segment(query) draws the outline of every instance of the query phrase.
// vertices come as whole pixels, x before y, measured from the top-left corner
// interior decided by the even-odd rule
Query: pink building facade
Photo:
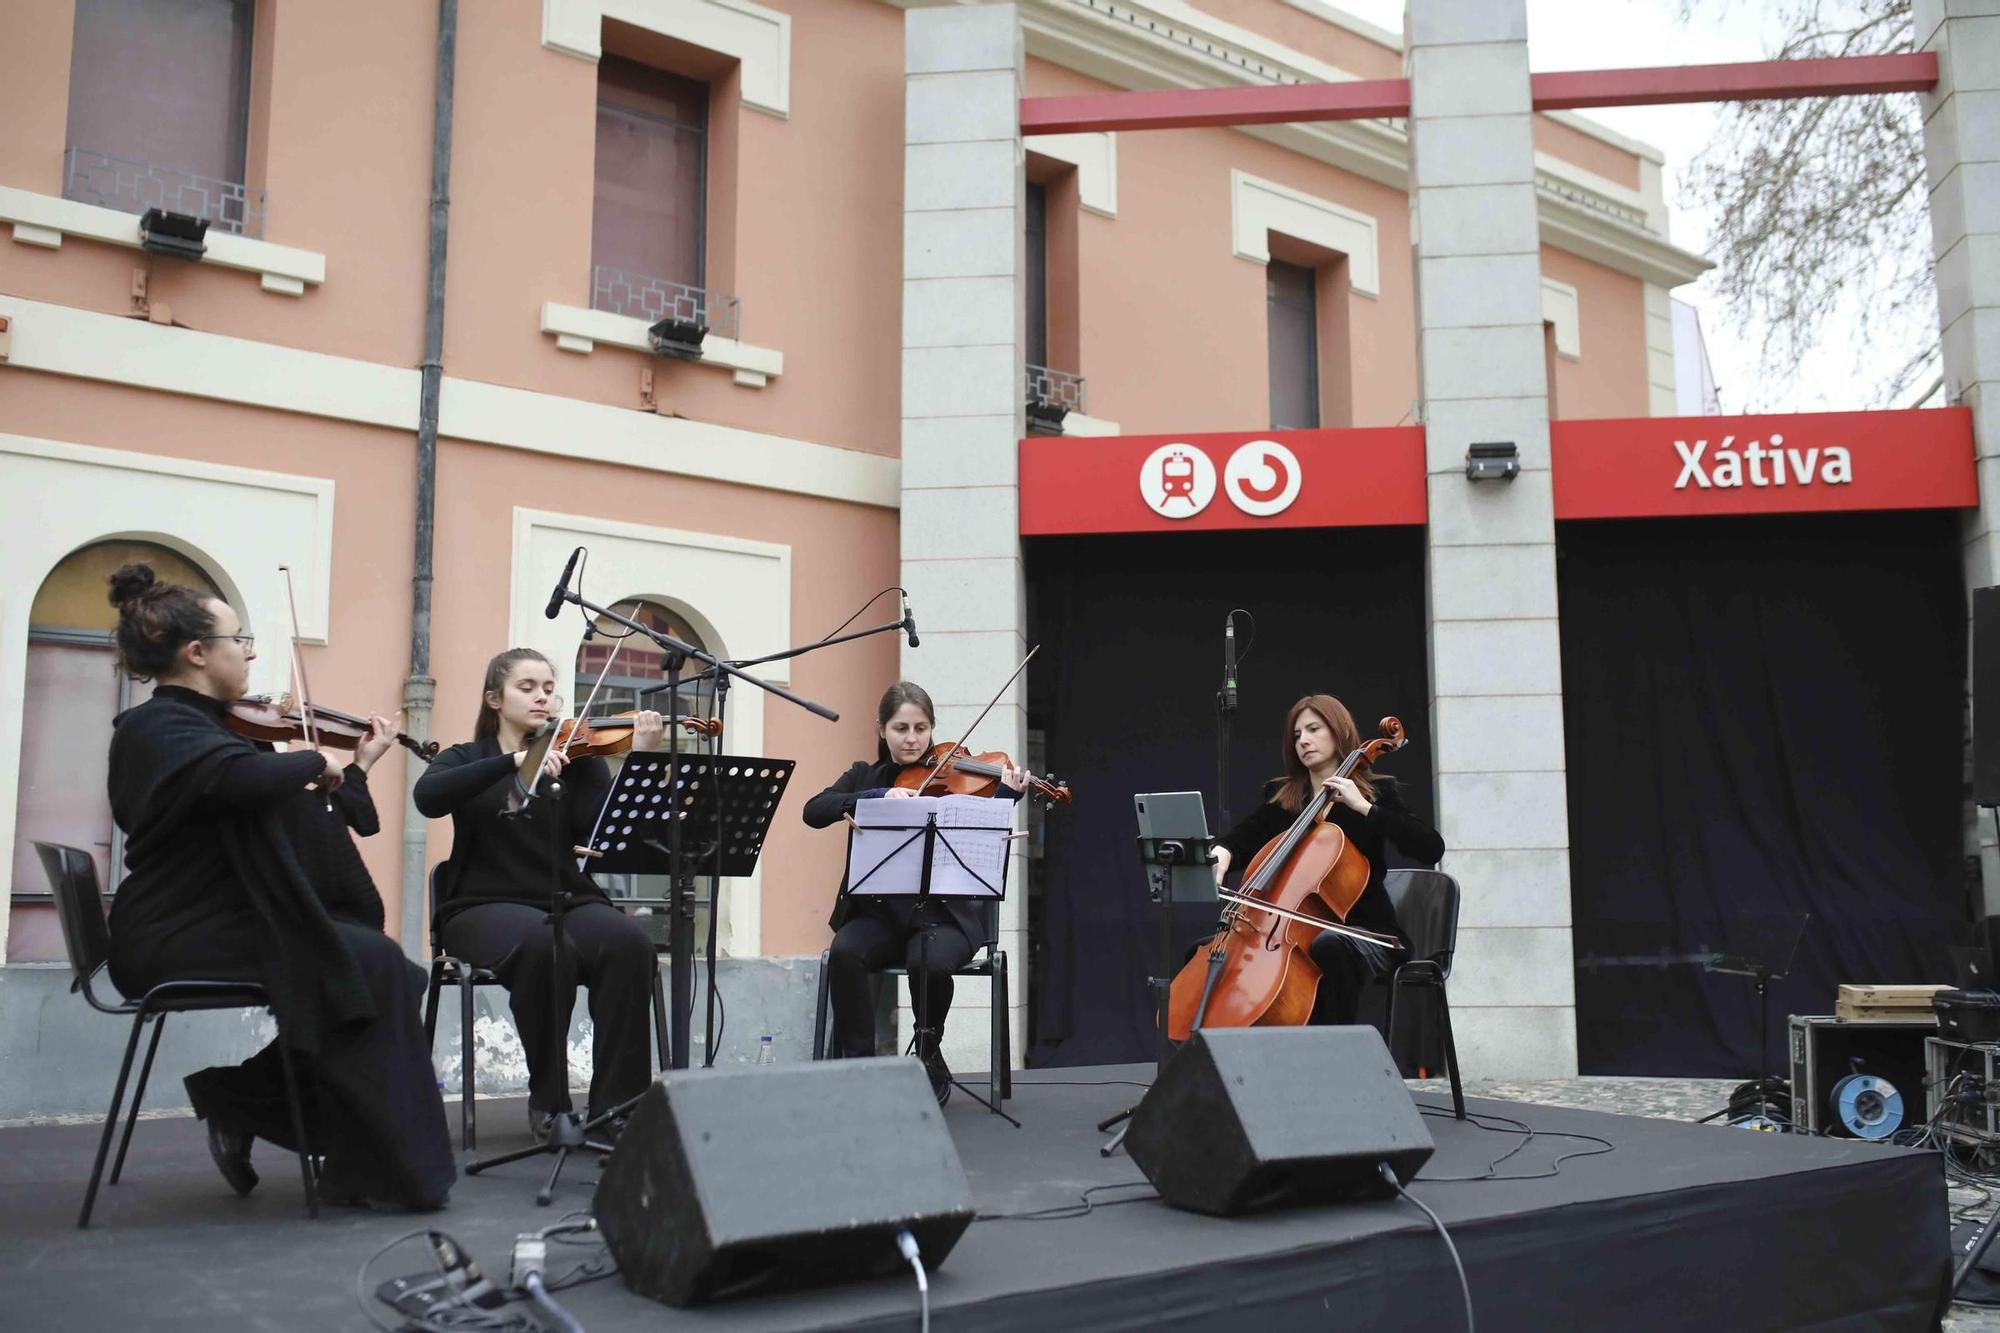
[[[539,614],[568,549],[584,544],[592,600],[641,600],[725,657],[752,658],[821,636],[933,555],[940,535],[899,521],[912,484],[902,457],[915,418],[907,349],[927,313],[905,303],[923,198],[954,183],[920,167],[902,7],[879,0],[489,0],[458,13],[435,503],[428,735],[448,744],[468,736],[486,658],[515,643],[541,648],[579,699],[602,658],[579,659],[579,619]],[[0,551],[13,575],[0,597],[0,858],[12,869],[4,983],[19,996],[49,988],[61,950],[32,840],[90,846],[111,884],[117,843],[102,799],[103,741],[119,701],[97,589],[106,565],[137,549],[213,584],[258,636],[257,686],[286,688],[291,615],[280,565],[294,576],[304,661],[316,699],[354,711],[391,710],[429,695],[409,677],[437,15],[421,4],[234,0],[164,11],[128,0],[20,0],[0,56],[0,321]],[[1420,394],[1407,135],[1400,123],[1356,123],[1010,140],[1029,207],[1027,319],[1023,383],[1082,387],[1060,429],[1075,436],[1408,423]],[[727,959],[771,962],[741,1022],[790,1035],[809,1028],[812,961],[840,871],[841,839],[802,827],[797,805],[872,746],[874,698],[899,672],[939,688],[944,735],[1006,674],[979,625],[946,620],[913,652],[876,638],[759,672],[842,712],[835,726],[741,688],[730,695],[725,749],[799,761],[756,878],[724,883],[718,932]],[[1668,290],[1707,266],[1667,238],[1658,153],[1568,115],[1533,120],[1546,384],[1553,417],[1671,415],[1675,366]],[[1017,8],[1026,94],[1395,75],[1404,67],[1400,41],[1312,0],[1030,0]],[[414,759],[396,751],[377,772],[383,831],[362,845],[395,933],[424,951],[423,869],[449,852],[449,829],[417,822],[402,797]],[[206,254],[190,261],[141,244],[147,205],[207,216]],[[77,1059],[76,1096],[61,1072],[0,1096],[0,1116],[94,1101],[93,1060]],[[647,332],[681,312],[706,329],[681,355],[656,355]],[[9,1019],[7,1043],[42,1050],[67,1018]],[[611,685],[636,691],[658,664],[627,658]],[[1017,390],[1006,449],[1026,431]],[[1025,918],[1002,919],[1025,959]]]

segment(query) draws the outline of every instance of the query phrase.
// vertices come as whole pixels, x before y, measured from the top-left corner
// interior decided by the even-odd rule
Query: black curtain
[[[1558,524],[1559,566],[1580,1068],[1587,1074],[1746,1077],[1759,1063],[1758,1009],[1751,980],[1704,971],[1704,955],[1750,951],[1788,913],[1812,913],[1789,976],[1772,986],[1769,1061],[1782,1069],[1786,1014],[1831,1014],[1839,983],[1949,981],[1946,945],[1968,936],[1973,912],[1962,851],[1965,625],[1957,514],[1939,512]]]
[[[1074,785],[1075,804],[1049,812],[1030,899],[1032,1064],[1063,1065],[1150,1060],[1155,1052],[1153,1019],[1145,983],[1159,936],[1135,848],[1134,793],[1191,789],[1205,793],[1212,832],[1217,832],[1217,713],[1224,618],[1234,606],[1256,616],[1254,640],[1239,621],[1241,704],[1231,752],[1230,810],[1240,820],[1259,799],[1263,783],[1281,771],[1284,713],[1304,693],[1329,691],[1349,705],[1366,739],[1384,714],[1401,716],[1413,740],[1379,768],[1400,778],[1411,807],[1428,819],[1433,811],[1421,528],[1039,538],[1026,543],[1032,641],[1045,646],[1030,674],[1030,725],[1043,733],[1047,769]],[[1183,910],[1176,921],[1175,955],[1214,928],[1213,904]]]

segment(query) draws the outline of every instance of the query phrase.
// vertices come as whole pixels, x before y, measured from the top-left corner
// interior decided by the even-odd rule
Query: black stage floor
[[[1497,1167],[1501,1180],[1419,1183],[1413,1191],[1442,1215],[1464,1258],[1481,1329],[1920,1329],[1934,1327],[1947,1274],[1945,1194],[1935,1153],[1478,1100],[1474,1111],[1515,1118],[1540,1134]],[[534,1207],[538,1161],[459,1181],[450,1210],[418,1219],[335,1210],[315,1224],[304,1217],[294,1161],[260,1144],[261,1188],[247,1201],[228,1193],[192,1119],[142,1123],[122,1185],[104,1190],[90,1232],[73,1229],[96,1129],[82,1126],[0,1129],[0,1328],[30,1330],[365,1329],[354,1295],[357,1267],[395,1235],[426,1224],[456,1237],[493,1276],[504,1278],[513,1235],[589,1205],[597,1166],[572,1163],[552,1209]],[[1066,1219],[977,1221],[932,1280],[932,1320],[939,1330],[1231,1328],[1457,1329],[1464,1319],[1448,1255],[1420,1212],[1400,1201],[1316,1208],[1227,1221],[1180,1213],[1146,1197]],[[1128,1158],[1100,1159],[1094,1122],[1133,1099],[1150,1066],[1025,1072],[1015,1080],[1019,1132],[960,1097],[946,1114],[983,1214],[1017,1213],[1074,1204],[1088,1187],[1142,1179]],[[559,1295],[592,1333],[629,1329],[819,1330],[917,1327],[915,1290],[908,1280],[871,1282],[684,1312],[647,1302],[610,1277]],[[1427,1116],[1439,1148],[1419,1179],[1481,1175],[1523,1137],[1457,1123]],[[526,1142],[519,1102],[482,1106],[491,1151]],[[422,1251],[408,1245],[375,1269],[377,1279],[423,1269]],[[1584,1157],[1595,1145],[1554,1132],[1601,1136],[1616,1150]],[[1143,1186],[1099,1191],[1099,1202],[1149,1193]]]

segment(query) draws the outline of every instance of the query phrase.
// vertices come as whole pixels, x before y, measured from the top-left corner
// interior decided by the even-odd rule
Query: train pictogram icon
[[[1195,507],[1194,494],[1196,483],[1196,469],[1192,460],[1184,453],[1176,451],[1163,462],[1161,468],[1161,506],[1174,499],[1180,499]]]

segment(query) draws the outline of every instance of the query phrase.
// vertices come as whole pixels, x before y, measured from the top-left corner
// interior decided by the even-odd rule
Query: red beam
[[[1532,74],[1531,93],[1535,110],[1720,101],[1743,101],[1927,91],[1938,82],[1938,63],[1933,51],[1906,54],[1692,66]],[[1112,93],[1023,99],[1019,107],[1023,135],[1394,118],[1410,114],[1410,84],[1405,78],[1336,83]]]
[[[1022,99],[1020,124],[1024,135],[1116,130],[1159,129],[1403,117],[1410,113],[1410,83],[1404,78],[1335,83],[1111,93]]]
[[[1542,73],[1531,75],[1533,109],[1539,110],[1729,101],[1749,101],[1929,91],[1939,79],[1936,53],[1918,53],[1690,66]]]

